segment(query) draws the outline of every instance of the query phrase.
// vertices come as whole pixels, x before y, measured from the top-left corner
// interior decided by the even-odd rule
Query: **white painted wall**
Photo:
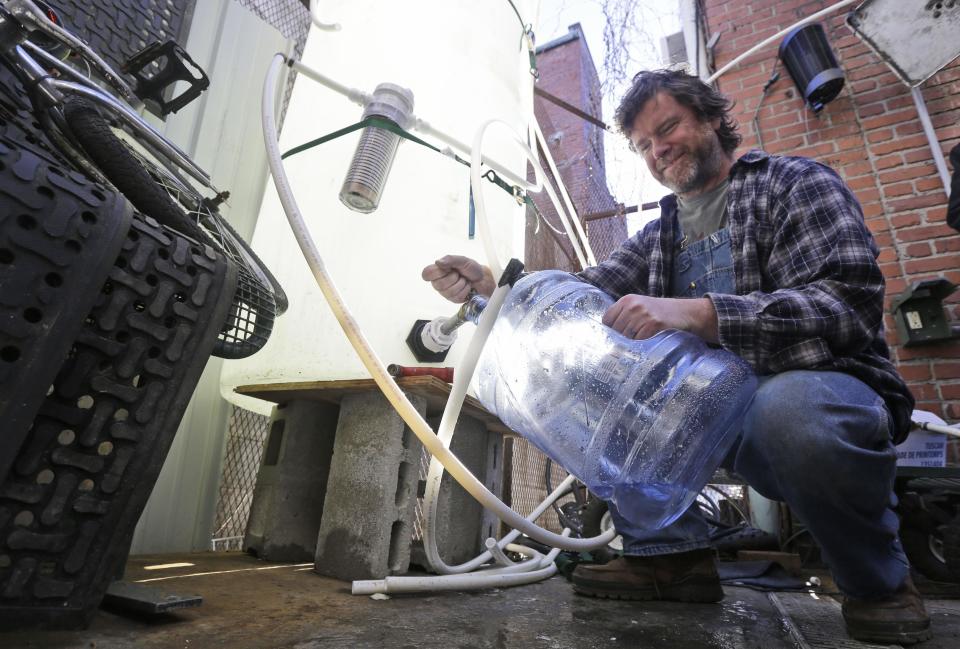
[[[217,188],[231,191],[231,199],[221,210],[244,237],[252,235],[266,181],[267,170],[259,123],[260,85],[273,53],[289,49],[286,38],[233,0],[198,0],[185,49],[210,77],[212,84],[206,93],[163,123],[156,122],[165,135],[182,147],[210,174]],[[211,358],[190,402],[164,466],[136,530],[131,550],[133,554],[198,550],[208,548],[216,500],[229,406],[220,396],[219,382],[222,360]]]
[[[418,364],[404,342],[414,320],[451,314],[457,308],[436,295],[420,278],[421,268],[447,252],[486,259],[479,239],[468,240],[469,169],[410,141],[401,144],[378,211],[366,215],[350,211],[339,202],[338,194],[359,136],[358,131],[288,159],[287,172],[326,265],[368,339],[386,363]],[[525,133],[532,106],[532,82],[527,51],[521,47],[522,26],[507,1],[433,0],[414,3],[367,0],[319,2],[322,21],[341,23],[341,32],[312,32],[303,59],[306,64],[345,85],[371,92],[379,82],[394,82],[413,90],[416,115],[469,144],[479,126],[491,117],[504,120],[520,133]],[[301,257],[271,183],[264,198],[253,243],[288,292],[291,306],[263,351],[245,360],[225,362],[222,377],[224,397],[256,410],[251,400],[242,401],[231,391],[238,385],[287,381],[348,379],[368,376],[334,318]],[[328,89],[301,77],[294,90],[281,139],[281,151],[357,122],[363,109]],[[508,194],[485,182],[485,195],[503,264],[511,257],[522,257],[524,211]],[[525,158],[494,128],[484,152],[525,176]],[[445,364],[454,366],[467,346],[472,327],[467,326]],[[531,22],[538,0],[517,1],[516,5]]]

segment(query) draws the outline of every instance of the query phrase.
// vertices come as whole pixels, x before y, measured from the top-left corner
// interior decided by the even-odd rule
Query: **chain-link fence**
[[[522,438],[514,438],[512,446],[512,467],[510,485],[510,498],[513,509],[523,516],[528,516],[567,475],[563,469],[551,461],[538,449]],[[562,528],[555,509],[551,508],[537,521],[538,525],[556,533],[561,532]],[[556,503],[558,507],[567,501],[572,500],[572,496],[566,496]]]
[[[250,511],[257,475],[263,454],[265,441],[269,430],[269,418],[238,407],[233,407],[230,415],[225,453],[216,508],[216,512],[211,544],[213,551],[241,550]]]

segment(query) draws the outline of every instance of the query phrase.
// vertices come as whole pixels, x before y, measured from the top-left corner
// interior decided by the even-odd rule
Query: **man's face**
[[[668,93],[660,92],[646,102],[635,119],[629,137],[635,151],[641,154],[655,179],[681,196],[698,194],[710,186],[721,169],[724,153],[715,129],[719,127],[719,119],[705,122],[699,120],[691,109],[680,104]]]

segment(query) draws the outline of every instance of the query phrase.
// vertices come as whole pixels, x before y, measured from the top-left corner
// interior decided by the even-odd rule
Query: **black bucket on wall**
[[[813,23],[791,31],[786,37],[779,47],[779,55],[802,95],[814,112],[818,112],[829,102],[837,97],[844,85],[844,75],[830,46],[822,25],[818,23]]]

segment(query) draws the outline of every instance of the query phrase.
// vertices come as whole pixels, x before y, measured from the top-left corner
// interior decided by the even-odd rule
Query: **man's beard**
[[[655,176],[659,182],[677,194],[682,195],[701,192],[706,183],[713,179],[719,171],[722,163],[722,148],[712,132],[702,139],[699,146],[695,149],[682,151],[678,157],[684,157],[678,168],[670,170],[672,178],[667,178],[665,170],[658,170]]]

